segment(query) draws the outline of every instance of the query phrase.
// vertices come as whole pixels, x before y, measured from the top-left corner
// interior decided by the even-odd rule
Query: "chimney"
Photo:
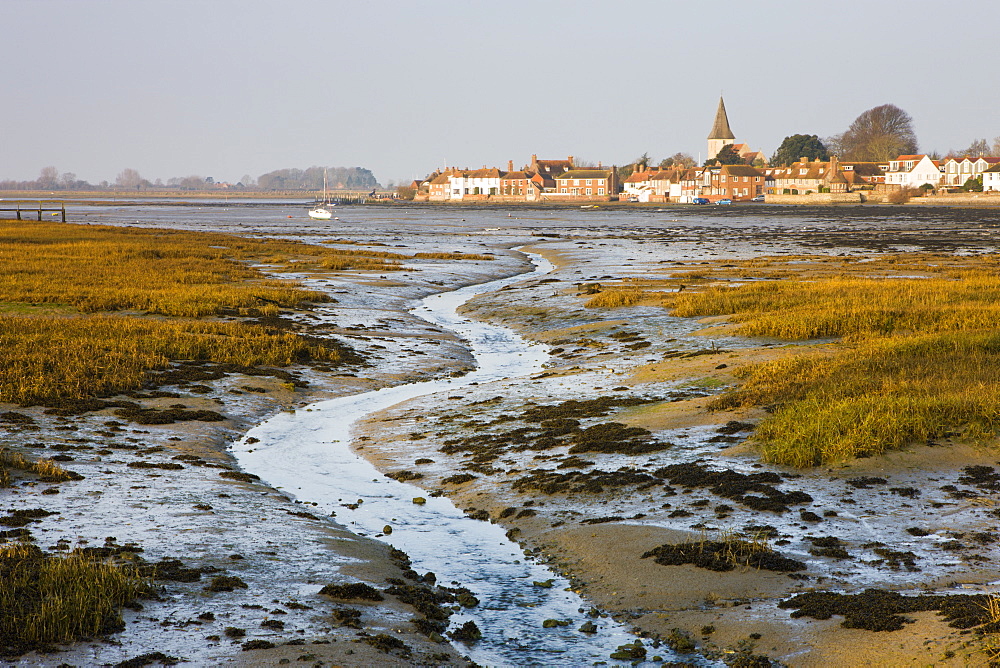
[[[570,155],[569,157],[568,155],[567,161],[569,162],[570,168],[573,168],[574,164],[574,156]]]
[[[514,161],[510,160],[508,162],[508,172],[512,172],[514,171],[513,162]]]

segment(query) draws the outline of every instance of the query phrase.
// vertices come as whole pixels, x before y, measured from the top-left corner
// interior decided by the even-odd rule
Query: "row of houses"
[[[617,168],[577,168],[571,155],[566,160],[540,160],[534,154],[530,163],[516,171],[510,162],[506,171],[495,168],[443,170],[414,185],[418,191],[417,199],[436,202],[454,201],[537,202],[580,201],[689,202],[696,198],[747,200],[760,195],[775,194],[844,193],[860,190],[881,191],[925,186],[951,188],[959,187],[982,175],[984,190],[1000,191],[1000,158],[984,157],[936,161],[925,155],[904,155],[883,163],[809,160],[805,158],[786,167],[755,167],[748,165],[722,165],[686,168],[648,168],[642,164],[633,166],[630,175],[621,180]]]

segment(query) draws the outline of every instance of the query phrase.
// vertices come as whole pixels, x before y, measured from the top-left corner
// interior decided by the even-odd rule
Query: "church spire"
[[[730,128],[728,119],[722,95],[720,97],[718,108],[713,126],[707,138],[710,140],[735,140],[735,136]]]

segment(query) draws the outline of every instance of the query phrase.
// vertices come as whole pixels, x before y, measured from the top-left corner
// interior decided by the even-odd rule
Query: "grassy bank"
[[[826,356],[800,354],[740,369],[741,384],[713,402],[712,408],[767,406],[771,412],[758,426],[753,438],[768,461],[802,467],[829,463],[947,437],[992,444],[1000,430],[1000,378],[994,371],[1000,364],[1000,274],[995,257],[915,254],[893,254],[855,259],[827,256],[757,260],[698,268],[697,273],[675,274],[655,288],[613,290],[591,298],[587,306],[622,306],[632,303],[660,303],[682,317],[728,316],[738,335],[800,341],[832,338],[840,342],[834,354]],[[690,289],[676,292],[678,279]]]
[[[293,281],[268,279],[253,263],[265,263],[273,268],[294,266],[391,270],[401,265],[377,252],[328,248],[283,241],[256,240],[218,234],[50,223],[0,221],[0,356],[0,401],[26,403],[109,394],[141,387],[149,370],[166,368],[172,360],[202,360],[246,366],[283,366],[311,359],[337,364],[341,354],[333,347],[320,346],[293,333],[276,331],[243,319],[272,316],[283,309],[300,308],[329,299],[322,293],[304,289]]]
[[[0,653],[15,656],[34,649],[46,649],[53,644],[95,637],[125,628],[120,613],[122,606],[149,592],[149,588],[134,568],[104,563],[77,551],[64,556],[47,555],[33,545],[16,543],[0,546]]]

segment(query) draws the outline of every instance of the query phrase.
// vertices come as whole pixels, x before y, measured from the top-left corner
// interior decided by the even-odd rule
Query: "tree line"
[[[844,132],[822,139],[815,135],[797,134],[786,137],[770,160],[771,166],[788,166],[804,157],[810,160],[826,160],[835,155],[841,160],[853,162],[885,162],[895,159],[900,155],[918,154],[919,144],[913,126],[913,118],[906,112],[893,104],[884,104],[862,112]],[[990,156],[1000,156],[1000,135],[990,142],[983,138],[974,140],[967,148],[950,150],[943,155],[934,151],[929,154],[932,159]]]
[[[214,178],[196,175],[151,181],[143,177],[137,169],[125,168],[117,176],[114,182],[104,181],[94,184],[78,178],[76,174],[70,172],[60,173],[55,166],[47,166],[41,170],[39,177],[33,180],[0,180],[0,190],[150,190],[163,189],[196,191],[217,189],[223,185],[216,182]],[[255,179],[248,174],[235,184],[224,184],[227,189],[239,189],[251,191],[321,190],[323,186],[325,171],[330,190],[367,190],[381,187],[374,175],[369,169],[358,167],[326,167],[315,166],[305,169],[281,169],[263,174]]]

